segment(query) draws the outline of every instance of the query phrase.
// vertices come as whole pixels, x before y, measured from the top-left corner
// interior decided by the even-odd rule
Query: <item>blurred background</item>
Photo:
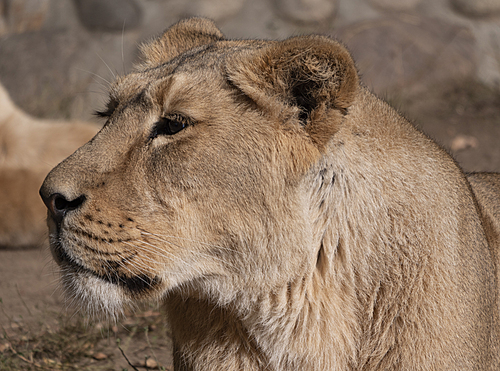
[[[394,106],[419,127],[450,151],[466,171],[500,171],[500,0],[0,0],[0,81],[16,105],[27,114],[21,118],[30,121],[30,133],[36,136],[42,127],[37,124],[72,121],[99,123],[92,112],[103,107],[108,84],[117,76],[129,72],[138,55],[138,45],[156,35],[181,18],[192,16],[204,16],[214,19],[227,38],[253,38],[280,39],[302,34],[319,33],[337,38],[345,44],[354,56],[364,84]],[[46,236],[36,236],[20,249],[16,244],[2,243],[2,223],[13,220],[5,201],[0,202],[0,370],[39,369],[64,369],[115,370],[132,369],[130,363],[143,368],[171,369],[169,336],[157,307],[148,307],[127,317],[120,325],[88,324],[78,315],[68,316],[59,292],[55,290],[57,278],[46,248]],[[20,176],[8,169],[1,153],[9,145],[2,114],[6,104],[0,93],[0,195],[6,200],[4,187],[17,188],[31,183],[26,199],[34,200],[23,206],[39,212],[25,229],[41,228],[44,232],[44,208],[35,193],[49,168],[47,159],[43,166],[33,165]],[[64,138],[46,134],[50,146],[62,145]],[[79,145],[66,143],[65,150],[71,152]],[[82,134],[82,143],[89,138]]]

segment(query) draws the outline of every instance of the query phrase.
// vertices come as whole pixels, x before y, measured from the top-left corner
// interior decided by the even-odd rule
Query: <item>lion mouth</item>
[[[52,240],[56,242],[51,244],[51,251],[57,263],[64,269],[72,269],[76,274],[90,275],[108,283],[109,283],[119,286],[129,292],[130,295],[135,296],[142,295],[155,289],[161,284],[161,279],[157,276],[152,277],[145,274],[141,274],[132,276],[128,276],[111,267],[113,266],[106,261],[107,268],[105,273],[101,273],[83,265],[70,255],[67,252],[60,241],[58,237]],[[59,230],[57,234],[59,235]]]

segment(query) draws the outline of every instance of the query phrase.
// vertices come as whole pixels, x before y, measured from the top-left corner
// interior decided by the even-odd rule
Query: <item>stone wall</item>
[[[388,95],[421,90],[450,79],[473,79],[500,90],[500,0],[189,0],[0,0],[0,81],[6,86],[16,103],[31,114],[41,117],[54,117],[91,119],[93,110],[102,107],[107,84],[117,75],[129,71],[136,58],[139,43],[159,33],[169,25],[186,16],[200,15],[215,19],[228,38],[283,38],[293,35],[316,32],[340,38],[354,54],[365,83],[377,92]]]

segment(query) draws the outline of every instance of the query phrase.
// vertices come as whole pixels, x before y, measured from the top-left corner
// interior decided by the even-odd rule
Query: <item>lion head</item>
[[[101,115],[107,118],[106,125],[97,136],[49,173],[40,192],[50,211],[49,221],[52,251],[64,273],[64,281],[72,293],[113,312],[125,302],[161,297],[171,290],[195,290],[200,296],[221,291],[219,300],[228,301],[244,288],[280,285],[292,275],[314,264],[319,251],[310,251],[310,240],[316,238],[304,182],[319,163],[330,136],[338,129],[357,90],[357,74],[350,56],[340,44],[325,37],[296,37],[283,42],[228,41],[204,19],[180,23],[143,48],[145,61],[130,74],[119,79],[112,87],[107,108]]]

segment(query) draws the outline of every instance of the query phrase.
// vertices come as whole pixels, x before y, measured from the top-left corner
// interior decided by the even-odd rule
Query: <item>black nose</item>
[[[57,223],[60,223],[64,217],[68,212],[79,208],[83,204],[86,196],[82,195],[72,200],[67,200],[67,198],[61,194],[57,193],[52,194],[48,197],[46,197],[40,192],[42,199],[49,211],[52,216]]]

